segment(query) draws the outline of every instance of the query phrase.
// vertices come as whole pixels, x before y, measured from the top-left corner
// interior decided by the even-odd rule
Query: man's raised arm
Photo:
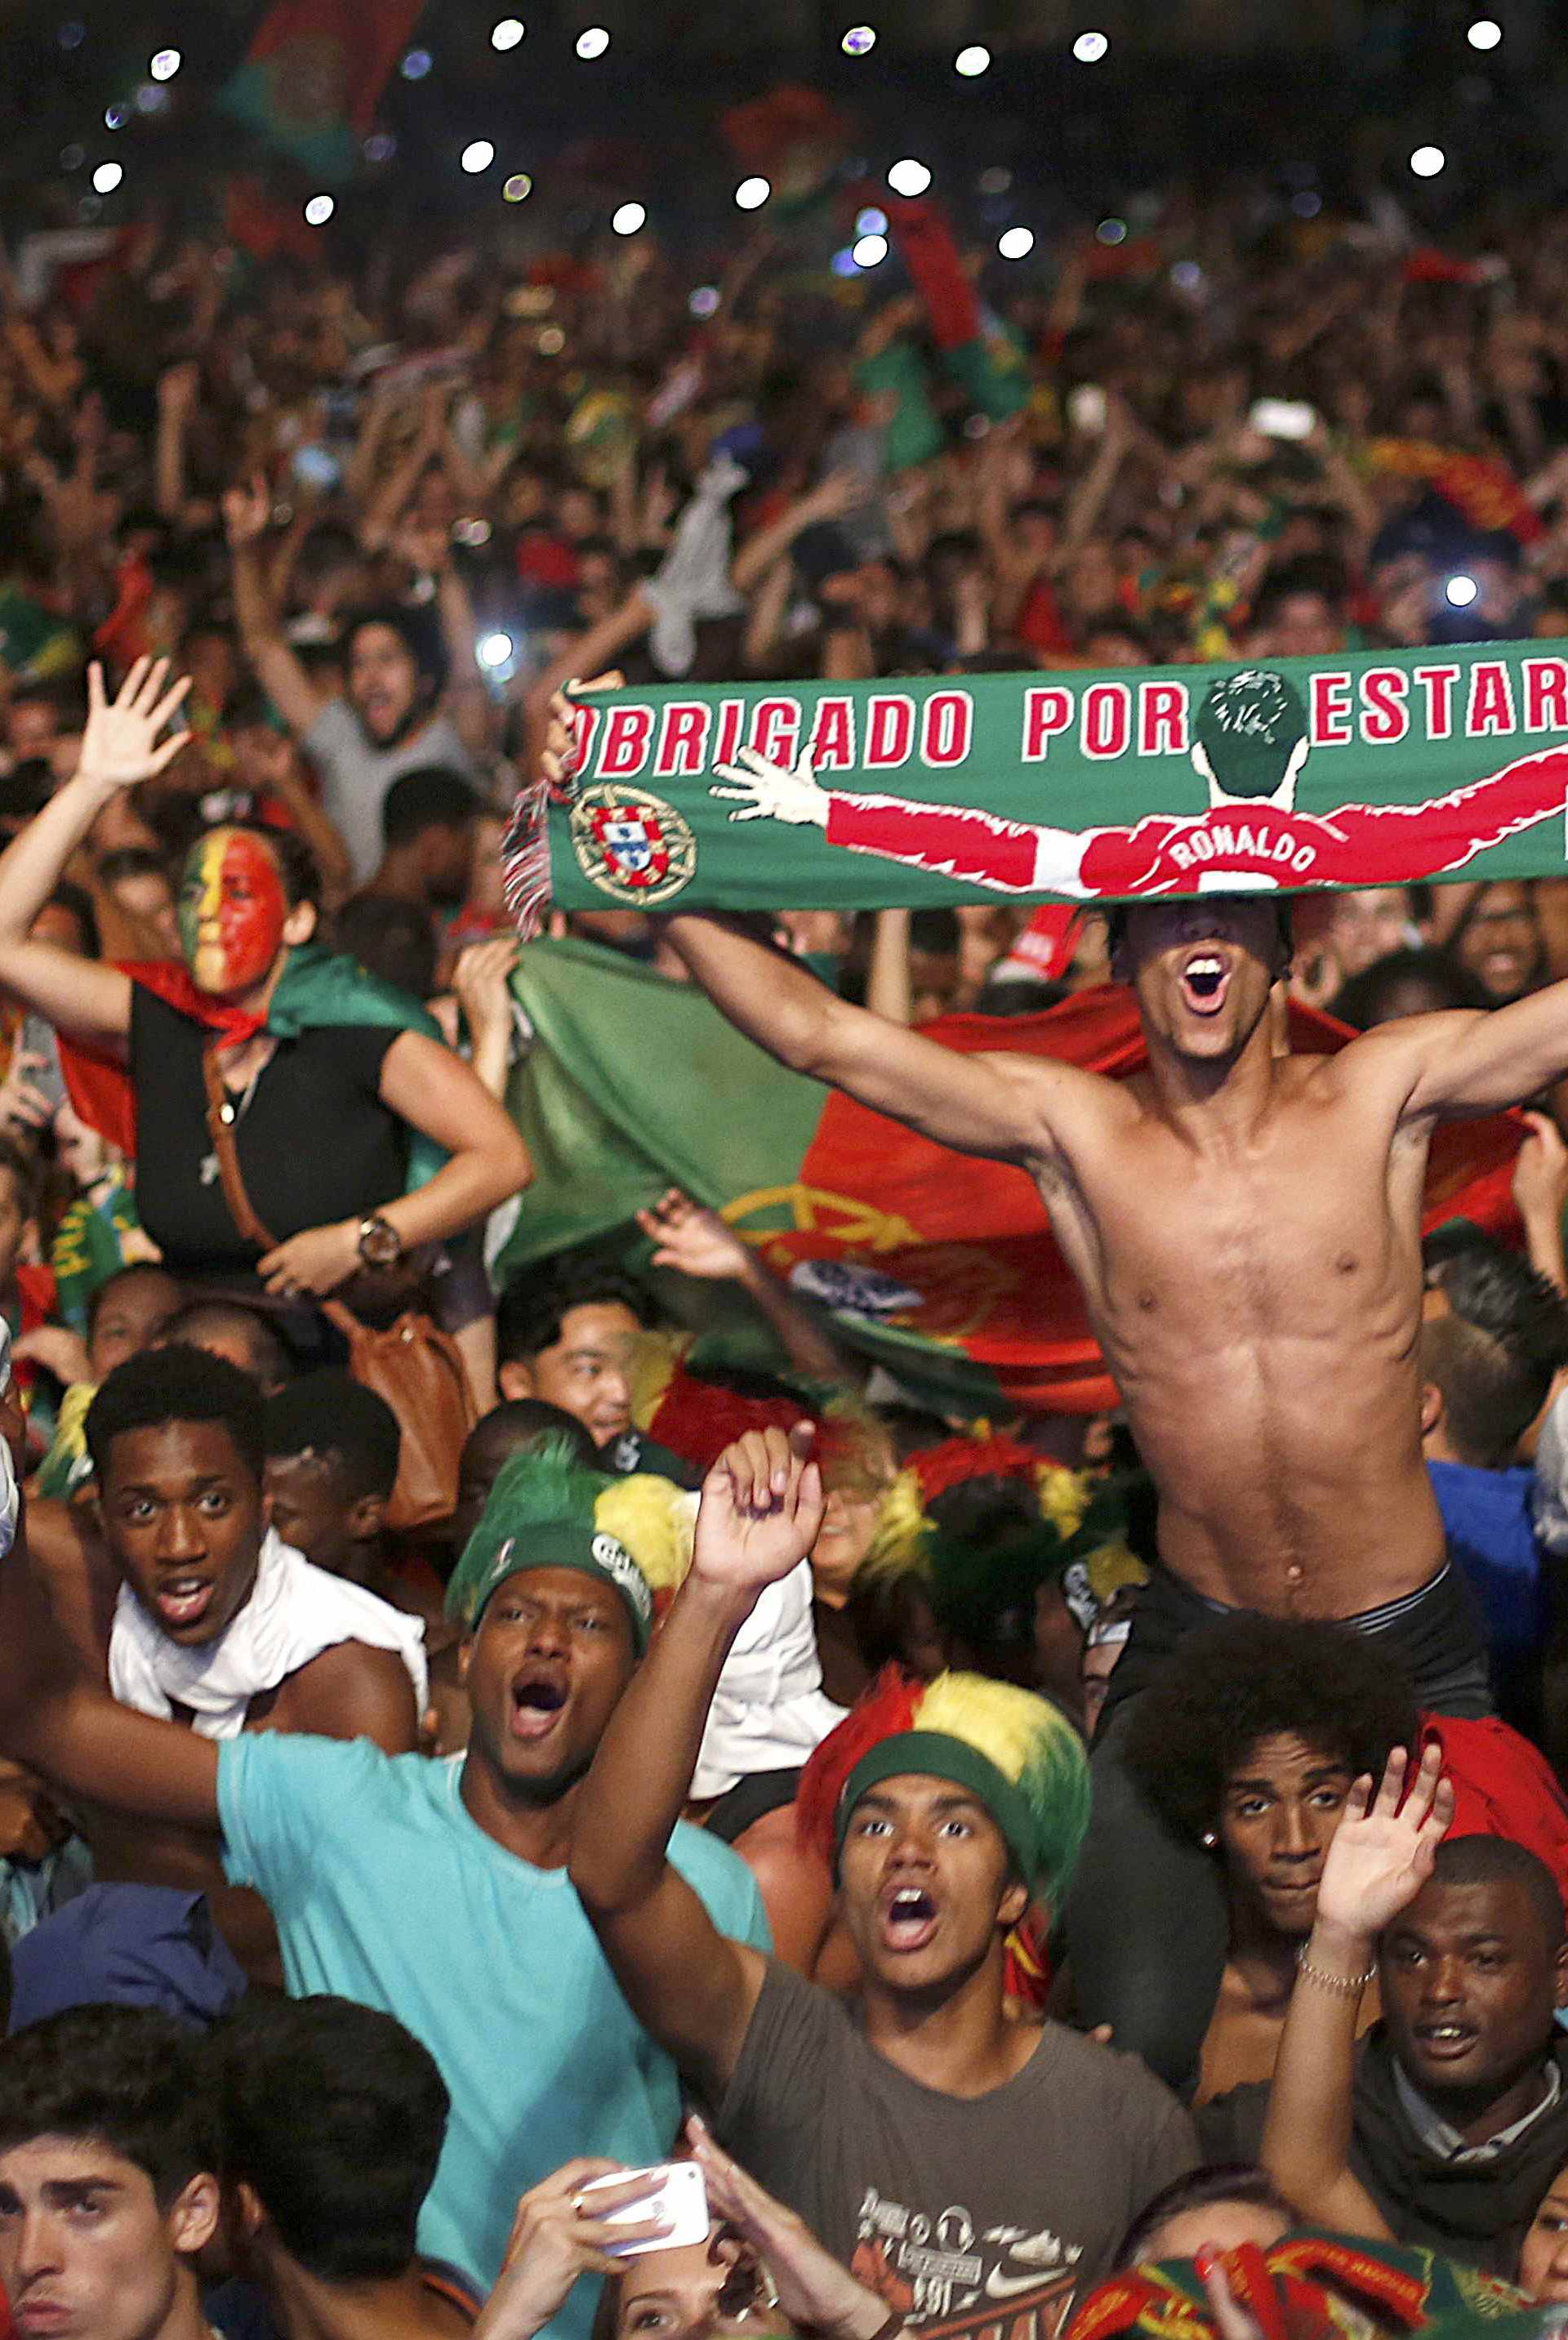
[[[1309,2221],[1349,2233],[1385,2238],[1389,2231],[1379,2210],[1349,2166],[1353,2121],[1355,2037],[1362,1990],[1374,1970],[1379,1934],[1412,1900],[1432,1871],[1436,1848],[1454,1814],[1453,1790],[1441,1775],[1441,1750],[1426,1751],[1404,1796],[1411,1764],[1404,1750],[1394,1750],[1375,1794],[1370,1776],[1355,1781],[1325,1862],[1312,1930],[1294,1987],[1270,2092],[1261,2159],[1285,2196]]]
[[[739,920],[675,913],[663,917],[663,932],[695,979],[735,1026],[786,1066],[842,1089],[861,1103],[960,1151],[1016,1162],[1051,1151],[1055,1139],[1049,1119],[1057,1101],[1099,1082],[1076,1067],[1007,1054],[962,1055],[839,998],[793,957],[760,939]],[[548,777],[559,786],[573,768],[576,706],[558,693],[553,702],[543,765]],[[768,831],[756,830],[759,858],[768,855]],[[597,691],[600,682],[577,688]]]
[[[142,1819],[212,1831],[218,1829],[217,1745],[175,1724],[142,1715],[113,1700],[104,1687],[83,1676],[54,1621],[26,1554],[25,1514],[15,1546],[0,1563],[0,1647],[6,1654],[0,1674],[0,1750],[24,1763],[61,1790]]]
[[[821,1522],[820,1473],[808,1457],[810,1433],[749,1433],[725,1451],[703,1484],[691,1570],[605,1730],[574,1816],[570,1875],[629,2004],[677,2062],[717,2097],[735,2068],[767,1970],[761,1953],[719,1934],[697,1894],[668,1859],[667,1843],[687,1800],[710,1702],[729,1646],[765,1586],[784,1577],[809,1550]]]
[[[1562,980],[1494,1010],[1454,1011],[1409,1019],[1404,1039],[1417,1051],[1414,1082],[1404,1109],[1407,1115],[1456,1115],[1491,1112],[1526,1101],[1568,1076],[1568,980]]]

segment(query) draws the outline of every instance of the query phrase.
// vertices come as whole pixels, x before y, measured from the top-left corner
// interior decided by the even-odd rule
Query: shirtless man
[[[667,941],[729,1018],[778,1059],[960,1151],[1015,1163],[1037,1180],[1158,1492],[1162,1572],[1141,1606],[1109,1702],[1119,1709],[1185,1631],[1220,1607],[1344,1620],[1389,1638],[1427,1708],[1474,1715],[1488,1707],[1484,1653],[1454,1572],[1422,1459],[1416,1343],[1423,1299],[1419,1226],[1428,1143],[1439,1118],[1499,1109],[1533,1094],[1568,1070],[1568,987],[1554,986],[1497,1011],[1418,1016],[1379,1026],[1332,1057],[1279,1054],[1269,999],[1289,960],[1286,913],[1267,896],[1197,893],[1130,907],[1114,917],[1115,969],[1135,990],[1148,1054],[1147,1071],[1125,1082],[1006,1052],[961,1056],[836,997],[795,960],[718,917],[669,916]],[[1177,2085],[1191,2083],[1226,1946],[1225,1911],[1205,1860],[1167,1836],[1122,1770],[1116,1711],[1096,1741],[1096,1817],[1068,1916],[1080,2008]],[[558,783],[570,767],[571,708],[559,700],[545,763]],[[1278,790],[1291,780],[1292,742],[1281,739]],[[1180,1957],[1171,1958],[1170,1916],[1184,1914]]]

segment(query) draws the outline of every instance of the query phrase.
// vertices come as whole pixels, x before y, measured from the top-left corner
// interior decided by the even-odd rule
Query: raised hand
[[[258,474],[247,483],[238,484],[223,494],[222,510],[228,543],[234,552],[253,547],[265,535],[272,523],[272,500],[264,480]]]
[[[606,2214],[628,2207],[648,2192],[649,2179],[640,2177],[586,2200],[582,2189],[596,2179],[614,2175],[620,2165],[600,2158],[582,2157],[567,2163],[520,2197],[501,2274],[474,2328],[474,2340],[529,2340],[557,2314],[581,2275],[617,2273],[617,2261],[608,2255],[607,2246],[635,2240],[654,2241],[669,2228],[662,2219],[611,2226]]]
[[[876,2334],[886,2327],[888,2303],[865,2286],[819,2243],[801,2219],[772,2197],[741,2166],[719,2147],[704,2123],[694,2115],[687,2123],[686,2138],[704,2175],[710,2210],[762,2264],[773,2284],[779,2308],[796,2328],[841,2340]]]
[[[819,1468],[809,1457],[814,1433],[810,1423],[799,1423],[788,1435],[775,1428],[747,1433],[726,1448],[704,1481],[696,1526],[691,1577],[732,1591],[757,1591],[786,1576],[811,1550],[822,1524],[823,1495]]]
[[[158,737],[183,702],[190,688],[190,676],[184,677],[165,689],[170,662],[166,658],[153,661],[144,657],[134,664],[112,704],[106,699],[102,665],[94,660],[88,669],[89,715],[82,738],[77,776],[108,790],[119,790],[160,774],[188,744],[189,733],[182,729],[159,745]]]
[[[606,692],[623,687],[624,678],[619,671],[610,671],[586,681],[572,679],[551,697],[549,710],[550,719],[541,761],[543,774],[553,788],[565,789],[577,776],[581,754],[581,729],[578,722],[581,699],[590,693]]]
[[[515,936],[502,936],[471,944],[461,953],[452,975],[452,988],[461,1005],[471,1035],[502,1026],[510,1027],[512,1004],[510,979],[517,963],[521,947]]]
[[[1428,1747],[1400,1808],[1410,1764],[1405,1750],[1393,1750],[1374,1797],[1369,1774],[1355,1781],[1345,1802],[1343,1818],[1326,1855],[1317,1896],[1316,1926],[1336,1929],[1347,1935],[1374,1938],[1411,1902],[1431,1875],[1437,1846],[1454,1818],[1454,1798],[1452,1784],[1443,1776],[1441,1748]]]
[[[814,825],[826,828],[831,806],[831,795],[818,785],[809,753],[803,753],[791,769],[765,759],[756,749],[743,748],[739,750],[739,764],[716,767],[719,776],[738,784],[732,788],[710,787],[710,793],[717,798],[736,800],[742,808],[728,816],[733,822],[769,817],[791,825]]]
[[[635,1214],[639,1226],[657,1244],[652,1264],[670,1268],[699,1280],[733,1281],[744,1275],[751,1258],[748,1247],[716,1212],[700,1206],[678,1188],[670,1188],[656,1205]]]

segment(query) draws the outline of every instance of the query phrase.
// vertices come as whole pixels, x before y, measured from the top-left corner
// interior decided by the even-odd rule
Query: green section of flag
[[[503,1279],[532,1262],[618,1229],[674,1183],[709,1208],[795,1180],[829,1094],[823,1086],[780,1067],[724,1020],[702,993],[593,943],[567,939],[533,942],[521,956],[512,987],[535,1032],[535,1044],[512,1077],[508,1106],[531,1153],[536,1172],[498,1267]]]

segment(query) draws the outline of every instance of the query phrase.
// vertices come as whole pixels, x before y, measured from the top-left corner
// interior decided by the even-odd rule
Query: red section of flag
[[[800,1168],[800,1185],[812,1199],[812,1225],[770,1234],[764,1254],[786,1273],[799,1260],[851,1258],[920,1294],[918,1305],[898,1313],[893,1324],[960,1349],[995,1374],[1007,1403],[1032,1410],[1096,1413],[1119,1403],[1088,1323],[1080,1292],[1056,1244],[1039,1193],[1025,1173],[1007,1165],[966,1159],[833,1092]],[[1428,1171],[1425,1226],[1462,1215],[1501,1236],[1517,1236],[1509,1184],[1523,1126],[1515,1115],[1441,1125],[1434,1135]],[[1074,995],[1047,1014],[1007,1022],[1005,1047],[1123,1078],[1143,1067],[1146,1057],[1132,994],[1111,985]],[[960,1015],[927,1026],[930,1036],[962,1054],[997,1048],[1001,1036],[996,1019]],[[1290,1041],[1300,1053],[1333,1053],[1355,1036],[1346,1026],[1293,1004]]]

